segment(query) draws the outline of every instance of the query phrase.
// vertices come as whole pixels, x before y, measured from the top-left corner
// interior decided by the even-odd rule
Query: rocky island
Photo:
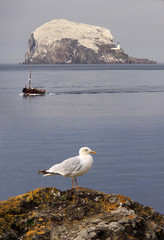
[[[40,188],[16,197],[9,198],[8,200],[0,202],[0,239],[3,240],[28,240],[32,239],[49,240],[129,240],[133,239],[138,240],[164,240],[164,216],[154,211],[151,207],[147,207],[140,204],[127,197],[121,195],[111,194],[108,195],[101,192],[83,188],[66,190],[62,192],[54,188]]]
[[[128,63],[156,63],[147,59],[140,59],[128,56],[119,45],[120,44],[116,45],[113,41],[113,37],[111,33],[108,29],[101,27],[79,23],[71,22],[63,19],[59,19],[48,22],[38,28],[32,33],[28,42],[28,49],[25,55],[25,64],[62,64],[66,63],[75,64],[95,64]]]

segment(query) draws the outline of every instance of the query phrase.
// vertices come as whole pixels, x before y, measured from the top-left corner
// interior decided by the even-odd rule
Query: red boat
[[[47,92],[46,91],[45,89],[38,89],[31,86],[31,72],[30,70],[29,79],[29,87],[28,87],[25,85],[22,91],[26,97],[26,95],[43,95]]]

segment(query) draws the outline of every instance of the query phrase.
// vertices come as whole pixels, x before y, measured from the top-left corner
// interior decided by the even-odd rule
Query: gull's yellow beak
[[[90,153],[96,154],[96,152],[91,150]]]

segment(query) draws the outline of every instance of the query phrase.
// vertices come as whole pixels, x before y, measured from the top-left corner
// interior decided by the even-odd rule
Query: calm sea
[[[164,214],[164,94],[164,64],[150,65],[26,65],[10,65],[0,64],[0,200],[4,200],[10,197],[41,187],[55,187],[61,190],[70,189],[72,179],[55,176],[44,178],[36,173],[40,169],[46,169],[68,157],[77,156],[80,147],[87,146],[96,151],[92,168],[84,175],[78,178],[79,185],[108,193],[123,194],[143,204],[152,206],[157,211]],[[48,89],[46,96],[24,97],[21,92],[23,87],[28,81],[29,69],[32,69],[32,83],[35,87]]]

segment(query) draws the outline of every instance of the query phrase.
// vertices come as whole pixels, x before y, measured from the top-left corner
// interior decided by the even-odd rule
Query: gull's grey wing
[[[48,171],[51,172],[57,173],[62,175],[65,176],[70,176],[72,173],[77,172],[82,168],[81,161],[80,162],[80,158],[81,157],[78,156],[74,157],[67,159],[62,162],[51,167]]]

